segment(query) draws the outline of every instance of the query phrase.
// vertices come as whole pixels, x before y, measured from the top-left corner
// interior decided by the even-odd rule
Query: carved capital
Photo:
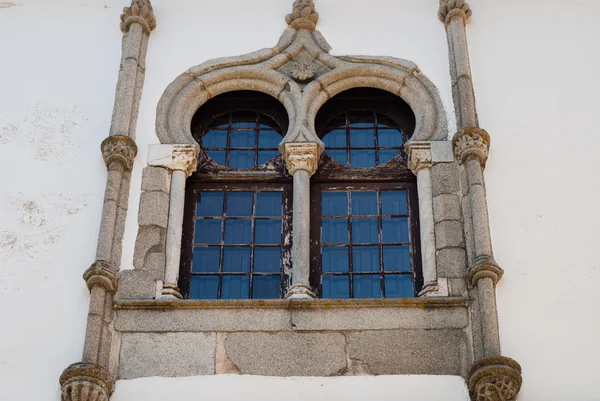
[[[294,175],[297,170],[306,170],[311,176],[317,171],[319,152],[317,143],[309,142],[307,143],[286,143],[284,146],[284,157],[286,162],[286,166],[290,175]]]
[[[134,160],[137,154],[137,147],[134,140],[127,136],[110,136],[104,140],[101,145],[101,149],[104,160],[107,167],[108,168],[113,161],[117,161],[121,163],[126,170],[131,170],[133,166]]]
[[[313,0],[296,0],[294,3],[292,12],[286,16],[286,23],[292,28],[297,30],[302,29],[314,30],[319,19],[319,15],[316,11]]]
[[[91,267],[87,269],[83,276],[90,291],[91,291],[94,285],[102,285],[108,293],[112,293],[116,292],[118,281],[118,276],[105,261],[96,261]]]
[[[503,269],[498,266],[494,260],[488,257],[481,257],[476,259],[474,264],[470,266],[467,270],[467,276],[469,284],[473,287],[475,287],[480,279],[485,278],[491,278],[495,286],[502,277],[504,273]]]
[[[316,295],[312,291],[311,286],[304,284],[296,284],[291,287],[285,297],[287,299],[316,299]]]
[[[184,171],[188,177],[197,170],[197,166],[199,151],[199,147],[196,145],[154,145],[150,147],[148,157],[148,165],[167,168],[173,171]]]
[[[456,16],[460,16],[467,22],[472,15],[472,11],[468,3],[464,0],[440,0],[440,4],[438,14],[438,16],[441,22],[448,23],[452,17]]]
[[[490,144],[490,136],[485,130],[475,127],[469,127],[457,133],[452,140],[455,156],[459,163],[464,163],[471,157],[477,157],[483,167],[486,163],[488,157]]]
[[[130,7],[125,7],[121,16],[121,30],[123,33],[127,33],[133,23],[139,23],[148,35],[156,28],[156,21],[150,0],[133,0]]]
[[[408,143],[406,147],[408,152],[408,166],[415,175],[423,168],[431,168],[432,164],[432,159],[431,146],[429,142],[411,142],[413,143]]]
[[[62,401],[108,401],[114,389],[114,383],[108,371],[100,365],[85,363],[75,363],[66,368],[61,375],[59,381],[61,388],[61,397]]]
[[[506,357],[496,357],[486,358],[478,361],[474,364],[469,374],[468,381],[468,385],[470,396],[472,401],[506,401],[515,400],[520,390],[522,383],[521,366],[515,361]]]

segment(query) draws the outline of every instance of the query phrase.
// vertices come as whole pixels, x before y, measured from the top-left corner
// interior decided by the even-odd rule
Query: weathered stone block
[[[133,264],[136,269],[143,269],[148,253],[154,248],[161,248],[164,252],[164,234],[163,236],[164,229],[154,226],[143,226],[139,228],[134,251],[134,259]]]
[[[166,229],[168,224],[169,204],[169,195],[162,192],[142,192],[140,200],[140,205],[138,217],[139,226],[148,226],[152,225],[161,227]]]
[[[158,191],[166,193],[170,193],[171,174],[169,170],[164,168],[158,167],[154,167],[151,166],[144,168],[142,178],[142,191]]]
[[[329,376],[343,373],[347,366],[344,335],[337,333],[298,333],[288,332],[272,333],[229,333],[225,339],[225,347],[228,355],[233,364],[244,374],[275,376]]]
[[[449,294],[451,296],[459,296],[457,297],[467,296],[467,284],[465,278],[448,278]]]
[[[434,197],[441,194],[449,194],[457,192],[459,189],[459,177],[457,164],[451,163],[437,163],[432,168],[432,179],[433,195]]]
[[[437,249],[440,249],[450,247],[464,247],[463,232],[462,226],[462,222],[458,221],[447,220],[435,224],[435,229],[436,245]]]
[[[158,278],[159,276],[162,281],[164,278],[166,259],[165,253],[150,253],[147,257],[143,268],[146,270],[153,271],[159,273]]]
[[[124,333],[122,339],[119,369],[118,373],[119,379],[130,379],[155,376],[168,377],[176,377],[214,374],[214,363],[216,340],[216,333]]]
[[[452,145],[452,141],[432,141],[431,145],[432,163],[448,163],[455,162],[454,154]]]
[[[124,270],[119,273],[119,282],[116,299],[154,299],[156,294],[156,281],[162,278],[160,276],[156,271],[132,270]]]
[[[434,218],[435,222],[439,222],[445,220],[461,220],[461,204],[459,196],[454,194],[444,194],[436,196],[433,200]]]
[[[467,339],[464,331],[460,330],[391,330],[389,331],[368,331],[351,333],[347,334],[347,339],[348,358],[361,361],[370,373],[379,375],[388,374],[425,374],[448,375],[462,375],[468,367]]]
[[[437,259],[437,269],[439,277],[465,277],[467,265],[466,252],[463,248],[446,248],[437,251],[436,261]]]

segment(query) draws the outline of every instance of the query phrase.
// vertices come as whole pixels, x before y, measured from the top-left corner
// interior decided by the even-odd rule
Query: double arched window
[[[319,296],[325,298],[393,298],[414,296],[422,285],[419,250],[417,201],[414,176],[407,167],[407,158],[403,147],[414,130],[415,118],[409,106],[399,98],[384,91],[372,89],[352,89],[335,96],[322,107],[316,118],[316,129],[325,146],[317,172],[312,178],[311,199],[311,285]],[[196,299],[215,299],[282,298],[289,286],[293,232],[291,226],[292,209],[291,176],[287,174],[282,158],[277,149],[288,127],[287,112],[275,98],[257,92],[241,91],[218,96],[201,106],[192,121],[192,134],[201,147],[198,171],[188,180],[180,278],[179,286],[185,296]]]

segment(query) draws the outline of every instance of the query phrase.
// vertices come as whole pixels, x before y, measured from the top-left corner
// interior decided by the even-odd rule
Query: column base
[[[434,281],[424,284],[422,289],[418,294],[418,298],[425,297],[445,297],[449,296],[448,286],[446,278],[440,278],[436,281]]]
[[[310,300],[316,299],[316,295],[312,291],[311,286],[304,284],[296,284],[290,288],[288,292],[285,297],[285,299],[312,299]]]
[[[114,383],[108,371],[100,365],[80,362],[82,363],[75,363],[66,368],[60,377],[59,382],[61,386],[61,397],[62,401],[108,401],[114,389]]]
[[[474,363],[468,376],[468,385],[470,396],[472,401],[508,401],[515,400],[521,388],[522,383],[521,368],[517,362],[507,357],[498,356],[482,359]]]
[[[179,287],[175,285],[163,285],[162,294],[161,292],[160,299],[170,299],[172,300],[183,299],[183,296],[181,295]]]

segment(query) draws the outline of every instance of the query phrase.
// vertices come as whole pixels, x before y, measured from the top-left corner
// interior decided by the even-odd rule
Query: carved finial
[[[472,11],[470,7],[466,1],[462,0],[440,0],[440,5],[439,9],[438,14],[440,21],[446,23],[449,21],[449,17],[456,15],[461,15],[465,19],[465,23],[472,15]]]
[[[452,140],[456,158],[461,164],[466,162],[469,157],[473,156],[478,158],[482,166],[485,166],[488,156],[490,144],[490,135],[484,130],[477,127],[469,127],[457,133]]]
[[[518,394],[521,388],[522,382],[521,368],[519,364],[512,359],[505,357],[499,356],[484,359],[477,361],[473,366],[469,374],[468,381],[468,385],[470,396],[472,401],[509,401],[516,400]]]
[[[125,33],[129,31],[130,27],[133,23],[139,23],[148,35],[156,28],[156,21],[150,0],[133,0],[130,7],[125,7],[121,16],[121,30]]]
[[[109,136],[101,143],[101,151],[107,167],[108,168],[113,161],[117,161],[121,162],[126,170],[131,170],[133,166],[134,160],[137,154],[137,147],[133,139],[127,136]]]
[[[297,30],[302,29],[314,30],[319,19],[319,14],[315,10],[314,0],[295,0],[292,13],[286,16],[286,21],[289,26]]]

